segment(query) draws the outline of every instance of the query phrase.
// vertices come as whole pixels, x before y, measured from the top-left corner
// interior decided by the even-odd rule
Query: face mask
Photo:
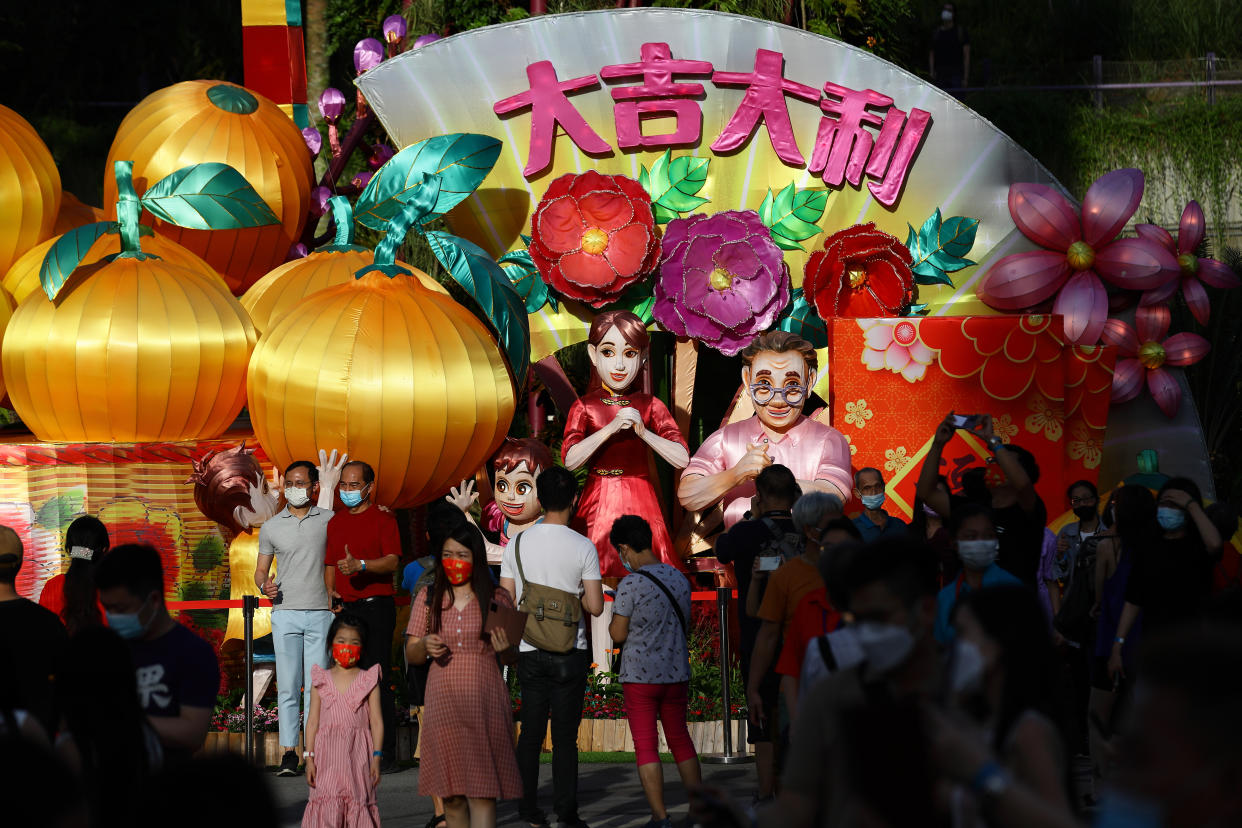
[[[1083,505],[1073,508],[1074,513],[1081,521],[1090,519],[1092,516],[1097,514],[1096,507]]]
[[[455,585],[460,585],[466,582],[471,578],[473,570],[473,562],[470,560],[466,560],[454,558],[443,558],[440,563],[445,572],[446,577],[450,584]]]
[[[628,559],[624,556],[619,555],[621,562],[625,569],[631,573],[636,573],[637,571],[628,561]]]
[[[944,22],[952,22],[953,18],[953,12],[948,10],[942,10],[941,15],[941,20]]]
[[[969,568],[979,570],[987,569],[995,561],[998,551],[998,540],[991,540],[958,541],[958,553],[964,565]]]
[[[984,658],[975,643],[958,638],[954,641],[950,664],[950,689],[954,695],[972,695],[981,691],[985,667]]]
[[[886,497],[884,493],[873,495],[863,495],[860,499],[864,507],[868,510],[878,510],[884,504]]]
[[[1182,528],[1185,522],[1185,512],[1179,509],[1172,507],[1158,507],[1157,512],[1157,520],[1162,529],[1169,531],[1173,531]]]
[[[865,655],[869,671],[874,674],[885,674],[902,664],[908,658],[914,647],[915,641],[911,631],[904,626],[871,622],[863,622],[855,625],[856,637]]]
[[[307,504],[310,500],[307,489],[288,486],[284,489],[285,498],[288,504],[294,508],[298,508]]]
[[[360,505],[363,499],[363,495],[361,490],[340,491],[340,498],[343,504],[347,507],[352,508]]]
[[[347,669],[356,665],[360,659],[362,648],[360,644],[333,643],[332,648],[332,655],[335,662],[340,666]]]
[[[142,638],[146,633],[150,620],[144,623],[141,619],[142,613],[150,599],[147,598],[136,613],[115,613],[109,612],[105,613],[109,627],[122,638],[128,640],[136,640]]]
[[[1095,828],[1159,828],[1164,825],[1163,809],[1157,801],[1130,794],[1114,789],[1106,789],[1101,796],[1094,824]]]

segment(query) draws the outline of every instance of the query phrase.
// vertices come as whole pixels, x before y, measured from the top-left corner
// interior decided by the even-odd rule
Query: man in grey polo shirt
[[[271,622],[276,661],[280,745],[285,749],[277,775],[290,776],[297,774],[300,725],[299,700],[309,712],[312,665],[328,666],[326,639],[333,617],[325,576],[324,562],[327,524],[330,519],[334,490],[347,457],[341,457],[338,465],[335,449],[330,459],[320,450],[321,467],[304,460],[291,463],[285,471],[283,491],[287,507],[261,525],[254,583],[273,603]],[[273,558],[277,564],[277,579],[273,579],[270,573]]]

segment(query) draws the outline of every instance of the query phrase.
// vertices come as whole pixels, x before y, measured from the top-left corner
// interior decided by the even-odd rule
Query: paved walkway
[[[650,819],[634,765],[624,764],[580,764],[579,787],[580,816],[593,828],[639,828]],[[433,813],[430,799],[417,796],[418,769],[412,767],[402,772],[383,776],[377,792],[382,823],[403,828],[423,828]],[[307,788],[304,776],[280,778],[270,773],[268,778],[277,801],[282,827],[299,826],[307,797]],[[748,800],[754,788],[754,765],[731,766],[703,765],[704,779],[732,792],[740,800]],[[674,764],[665,762],[666,802],[675,824],[686,816],[686,801]],[[515,802],[502,802],[498,810],[498,825],[515,827],[525,825],[518,817]],[[545,810],[550,810],[552,795],[551,765],[542,765],[540,800]]]

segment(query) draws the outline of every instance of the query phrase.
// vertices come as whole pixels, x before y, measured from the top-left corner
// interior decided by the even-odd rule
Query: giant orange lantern
[[[248,401],[251,423],[265,451],[280,468],[299,458],[313,457],[320,446],[341,446],[351,457],[371,463],[377,472],[375,500],[397,508],[425,503],[475,471],[503,440],[515,410],[514,386],[499,349],[486,327],[446,294],[431,289],[412,276],[371,271],[354,282],[314,293],[288,312],[261,338],[251,360],[248,381]]]
[[[61,180],[51,154],[32,126],[13,110],[0,105],[0,274],[4,273],[26,251],[51,235],[61,202]]]
[[[304,228],[313,180],[311,158],[301,134],[287,115],[268,99],[233,84],[211,81],[187,81],[159,90],[141,101],[122,121],[108,155],[109,170],[116,159],[133,159],[135,188],[140,195],[150,183],[190,164],[219,161],[238,170],[279,217],[279,225],[229,230],[186,229],[155,220],[156,231],[186,246],[219,271],[235,295],[240,295],[260,277],[283,262]],[[114,216],[115,187],[105,184],[104,203],[110,217]]]
[[[87,224],[102,221],[104,217],[104,210],[83,203],[70,191],[62,191],[62,198],[52,231],[54,235],[59,235],[77,227]]]

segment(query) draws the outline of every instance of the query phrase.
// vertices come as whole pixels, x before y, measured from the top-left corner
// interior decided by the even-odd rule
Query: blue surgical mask
[[[150,620],[144,623],[141,619],[142,612],[150,601],[149,596],[135,613],[119,613],[105,612],[109,627],[122,638],[128,640],[134,640],[141,639],[146,633]]]
[[[868,510],[878,510],[884,503],[887,496],[883,493],[872,495],[862,495],[860,499],[864,507]]]
[[[352,508],[360,505],[363,499],[363,493],[359,490],[342,490],[340,493],[340,498],[343,504],[347,507]]]
[[[1157,508],[1157,520],[1162,529],[1169,531],[1173,531],[1182,528],[1185,522],[1186,514],[1183,510],[1173,507],[1166,507],[1162,506]]]
[[[625,557],[621,557],[621,561],[625,569],[629,572],[634,573],[638,571],[633,568]]]
[[[1101,796],[1093,828],[1159,828],[1165,824],[1163,809],[1157,801],[1110,788],[1105,790]]]

